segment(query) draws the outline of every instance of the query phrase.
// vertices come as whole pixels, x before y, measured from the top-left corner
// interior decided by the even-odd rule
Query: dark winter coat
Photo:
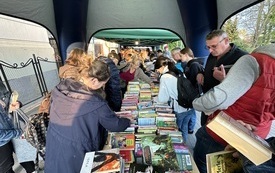
[[[111,74],[110,78],[106,84],[105,86],[106,98],[108,104],[113,111],[120,111],[122,102],[122,97],[120,85],[120,78],[119,74],[120,72],[114,63],[110,58],[101,56],[99,59],[108,64]]]
[[[193,59],[189,61],[188,62],[184,70],[185,72],[186,77],[190,80],[193,86],[197,87],[197,82],[196,78],[198,73],[203,73],[204,71],[204,69],[202,63],[200,59]]]
[[[46,150],[45,173],[79,173],[81,168],[84,157],[86,152],[101,150],[105,143],[107,130],[115,132],[123,131],[130,125],[130,121],[128,119],[118,118],[115,114],[109,107],[106,101],[101,96],[94,92],[87,90],[82,84],[71,79],[62,80],[53,90],[51,96],[50,121],[46,141]]]

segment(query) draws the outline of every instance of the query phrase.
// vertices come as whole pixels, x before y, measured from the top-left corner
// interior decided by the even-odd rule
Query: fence
[[[42,58],[33,54],[33,58],[31,58],[26,62],[21,62],[19,65],[18,63],[10,64],[6,62],[0,60],[0,78],[4,83],[10,92],[11,91],[16,90],[19,94],[19,100],[25,105],[35,101],[43,97],[46,93],[50,91],[58,84],[60,80],[58,74],[58,69],[61,64],[60,60],[51,61],[46,58]]]

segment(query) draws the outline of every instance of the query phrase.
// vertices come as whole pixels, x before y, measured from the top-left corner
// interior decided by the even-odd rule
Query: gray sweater
[[[193,101],[193,106],[197,111],[201,111],[205,112],[205,114],[209,115],[217,110],[221,110],[226,109],[230,106],[249,90],[253,84],[257,79],[259,77],[260,71],[259,65],[255,58],[250,55],[244,55],[232,66],[225,79],[221,83],[210,90],[202,96],[198,98]],[[258,48],[253,51],[254,52],[266,54],[270,56],[275,59],[275,44],[268,44],[270,45],[263,46]]]

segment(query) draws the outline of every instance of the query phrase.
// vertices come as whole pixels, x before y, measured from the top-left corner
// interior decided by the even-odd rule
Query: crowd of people
[[[118,53],[112,51],[106,56],[93,57],[81,49],[75,48],[69,53],[64,65],[58,70],[61,81],[51,92],[50,121],[47,133],[45,168],[45,173],[74,173],[79,172],[86,152],[101,150],[106,142],[108,131],[123,132],[134,120],[130,118],[120,118],[114,113],[120,111],[123,96],[130,81],[143,81],[154,87],[155,83],[150,76],[159,75],[159,93],[156,100],[160,102],[169,102],[176,116],[176,121],[185,142],[188,141],[188,134],[193,134],[196,121],[196,111],[201,112],[201,126],[196,133],[196,142],[194,150],[194,160],[201,173],[206,173],[206,154],[226,149],[227,143],[206,127],[207,123],[217,115],[220,111],[224,111],[235,119],[240,120],[248,126],[253,126],[254,133],[265,139],[270,130],[271,123],[275,118],[275,60],[275,45],[271,44],[256,49],[250,54],[238,48],[235,44],[231,43],[226,33],[222,30],[214,30],[206,36],[206,47],[210,52],[205,65],[201,59],[196,59],[190,47],[181,48],[175,47],[170,53],[168,46],[155,52],[149,49],[136,50],[132,48],[121,48]],[[10,94],[4,85],[0,83],[0,114],[0,126],[1,130],[0,139],[0,172],[7,173],[12,173],[13,160],[11,139],[18,137],[23,133],[19,130],[14,128],[8,117],[9,98]],[[178,75],[185,75],[192,85],[200,91],[201,96],[193,101],[193,108],[184,108],[178,104],[177,79]],[[275,161],[273,156],[273,160],[258,166],[244,159],[243,172],[254,172],[263,170],[267,172],[275,169]],[[268,141],[274,147],[275,139],[271,137]]]

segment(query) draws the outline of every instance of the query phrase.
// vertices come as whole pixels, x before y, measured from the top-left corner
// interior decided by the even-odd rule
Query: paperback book
[[[125,150],[134,150],[135,148],[135,135],[132,133],[126,134],[128,133],[112,133],[111,136],[111,144],[112,148],[117,148]]]
[[[224,173],[242,173],[243,171],[242,166],[242,162],[240,158],[236,158],[232,156],[233,151],[221,151],[219,152],[211,153],[206,155],[207,168],[207,172],[210,173],[215,173],[219,172]]]
[[[121,158],[119,154],[119,149],[115,148],[117,149],[103,150],[99,151],[91,152],[86,153],[82,166],[80,173],[90,173],[95,172],[100,173],[119,172],[121,169],[121,162],[122,164]]]

